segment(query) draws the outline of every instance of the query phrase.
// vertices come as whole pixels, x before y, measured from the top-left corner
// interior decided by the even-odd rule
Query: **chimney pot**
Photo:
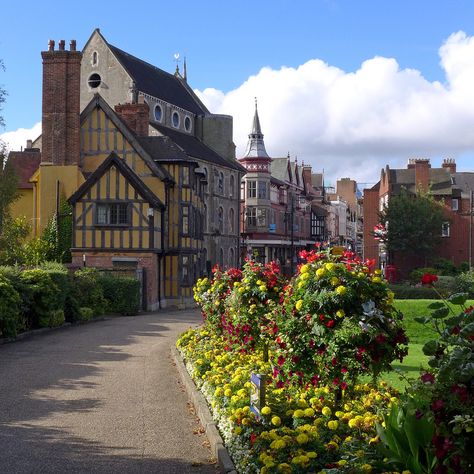
[[[29,149],[33,148],[32,147],[32,141],[33,140],[29,139],[28,138],[26,148]]]
[[[70,40],[70,51],[76,51],[76,40],[72,39],[74,40]]]
[[[48,43],[48,51],[54,51],[55,45],[55,41],[50,39]]]
[[[59,44],[59,49],[60,51],[64,51],[65,49],[65,40],[60,40],[58,44]]]

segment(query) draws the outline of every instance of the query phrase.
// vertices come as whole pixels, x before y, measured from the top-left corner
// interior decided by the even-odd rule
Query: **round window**
[[[89,77],[88,84],[91,88],[98,88],[101,83],[101,78],[99,74],[95,73]]]
[[[172,123],[174,127],[178,128],[180,123],[180,121],[179,114],[177,112],[173,112],[172,117]]]
[[[161,122],[162,118],[162,109],[160,105],[155,105],[154,112],[154,114],[155,120]]]
[[[191,119],[187,116],[186,115],[184,123],[186,131],[188,131],[188,133],[191,129]]]

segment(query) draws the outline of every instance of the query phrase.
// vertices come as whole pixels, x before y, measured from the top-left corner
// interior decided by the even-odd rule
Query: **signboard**
[[[250,407],[251,411],[256,415],[257,419],[261,417],[260,411],[263,406],[265,406],[265,388],[266,376],[263,374],[256,374],[252,373],[251,378]]]
[[[276,224],[269,224],[269,232],[274,233],[276,232]]]

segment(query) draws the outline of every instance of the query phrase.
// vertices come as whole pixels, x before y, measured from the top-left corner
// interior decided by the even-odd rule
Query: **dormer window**
[[[180,122],[180,118],[178,113],[177,112],[173,112],[172,117],[172,123],[173,127],[178,128],[179,128]]]

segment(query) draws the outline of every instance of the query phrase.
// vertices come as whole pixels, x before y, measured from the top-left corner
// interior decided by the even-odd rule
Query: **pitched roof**
[[[205,107],[197,98],[189,87],[187,87],[183,80],[152,65],[112,45],[108,44],[111,50],[117,59],[133,79],[138,90],[152,96],[163,100],[197,115],[204,115],[209,113]]]
[[[139,137],[138,139],[144,148],[155,161],[192,161],[182,149],[167,136],[151,136],[146,137]]]
[[[164,204],[160,200],[130,167],[126,164],[125,160],[122,159],[113,151],[96,169],[68,200],[72,205],[76,202],[97,182],[112,165],[115,165],[120,172],[146,201],[155,208],[165,208]]]
[[[89,116],[90,112],[96,108],[101,108],[115,126],[119,129],[141,157],[145,160],[154,175],[163,180],[174,182],[174,180],[170,173],[164,168],[153,160],[152,158],[143,147],[131,129],[123,122],[119,116],[107,103],[99,94],[95,94],[93,98],[81,113],[81,124]]]
[[[283,158],[273,158],[271,165],[271,175],[276,178],[284,182],[288,181],[288,158],[287,157]]]
[[[451,195],[452,190],[451,176],[447,168],[429,168],[429,178],[430,192],[435,195]],[[415,169],[412,168],[408,169],[390,169],[389,174],[390,182],[393,186],[392,187],[393,192],[397,193],[403,186],[408,192],[415,193],[416,191],[415,178]]]
[[[474,172],[457,172],[452,175],[454,183],[454,187],[460,189],[464,193],[469,193],[474,190]]]
[[[177,131],[154,123],[150,123],[150,126],[154,128],[164,136],[166,136],[187,155],[192,158],[216,164],[225,167],[234,169],[241,172],[246,172],[245,168],[240,165],[236,160],[230,160],[226,159],[220,155],[194,136]]]
[[[33,188],[33,184],[29,182],[29,180],[38,168],[41,161],[41,152],[37,149],[27,149],[24,151],[10,151],[8,158],[8,162],[13,168],[18,176],[19,180],[18,189],[29,189]]]

